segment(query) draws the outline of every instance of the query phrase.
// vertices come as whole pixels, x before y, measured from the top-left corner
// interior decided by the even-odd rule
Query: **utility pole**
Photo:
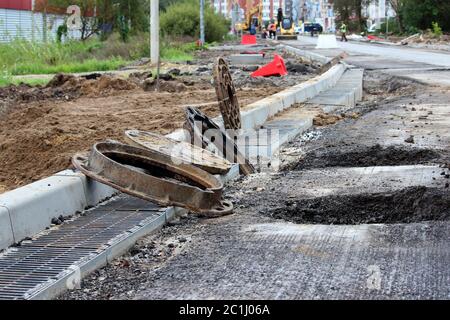
[[[233,3],[231,6],[231,29],[233,36],[235,33],[235,26],[237,17],[236,16],[236,12],[235,8],[236,4]]]
[[[388,28],[389,23],[388,10],[388,4],[386,0],[385,2],[385,16],[386,26],[386,30],[385,39],[389,38],[388,37],[388,30],[389,26]]]
[[[154,64],[159,65],[160,56],[159,43],[159,0],[151,0],[150,5],[150,26],[151,42],[150,40],[151,63]]]
[[[205,42],[205,34],[204,17],[204,0],[200,0],[200,45],[203,46]]]

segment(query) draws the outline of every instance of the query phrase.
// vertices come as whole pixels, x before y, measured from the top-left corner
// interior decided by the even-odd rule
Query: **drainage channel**
[[[141,227],[152,224],[166,215],[165,209],[146,201],[123,195],[120,195],[107,203],[90,210],[76,219],[69,221],[58,228],[40,236],[34,240],[25,242],[18,246],[10,249],[0,256],[0,300],[32,299],[38,297],[55,283],[62,280],[67,274],[68,269],[83,265],[105,253],[117,240],[122,240],[137,231]]]

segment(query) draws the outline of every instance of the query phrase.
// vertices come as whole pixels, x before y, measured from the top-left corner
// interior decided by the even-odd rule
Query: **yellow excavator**
[[[295,32],[295,26],[291,17],[284,17],[281,22],[280,30],[280,34],[277,36],[277,40],[296,40],[297,36]]]
[[[235,30],[239,32],[242,31],[242,32],[249,31],[252,25],[254,25],[257,31],[261,31],[262,21],[262,10],[263,12],[262,0],[260,0],[258,5],[254,7],[251,7],[253,1],[251,0],[247,0],[245,16],[245,21],[240,23],[236,23],[235,26]]]

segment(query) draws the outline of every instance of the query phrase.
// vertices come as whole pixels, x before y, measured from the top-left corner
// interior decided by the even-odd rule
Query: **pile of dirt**
[[[289,200],[285,201],[285,206],[271,210],[267,212],[270,216],[298,223],[327,224],[353,224],[376,223],[409,223],[436,220],[450,220],[450,193],[445,190],[417,186],[391,192],[367,194],[337,195],[320,197],[311,199]]]
[[[50,81],[46,88],[52,88],[56,91],[60,91],[64,94],[70,94],[75,97],[86,96],[110,95],[118,91],[131,90],[137,89],[138,87],[135,83],[129,80],[107,75],[102,75],[99,77],[92,78],[87,76],[78,77],[71,75],[58,74]]]
[[[121,91],[132,90],[139,88],[133,81],[128,80],[112,76],[95,74],[96,76],[89,75],[77,77],[72,75],[58,74],[45,86],[31,86],[26,84],[12,85],[0,88],[0,114],[4,114],[10,110],[13,106],[23,103],[27,103],[33,101],[56,100],[73,100],[85,96],[91,97],[111,95]]]
[[[316,126],[323,126],[335,124],[337,122],[343,119],[343,116],[326,113],[321,112],[315,116],[313,120],[313,124]]]
[[[166,92],[175,93],[183,92],[183,91],[187,90],[187,86],[184,83],[176,81],[171,81],[159,80],[159,84],[157,80],[151,79],[146,79],[142,84],[143,89],[146,91],[153,91],[157,90]]]
[[[439,159],[440,155],[437,151],[431,149],[415,148],[409,148],[401,146],[393,146],[385,147],[378,144],[369,147],[367,146],[356,145],[349,147],[341,146],[331,147],[327,146],[308,153],[294,167],[295,170],[302,170],[306,168],[343,167],[358,167],[379,166],[402,165],[424,164]]]

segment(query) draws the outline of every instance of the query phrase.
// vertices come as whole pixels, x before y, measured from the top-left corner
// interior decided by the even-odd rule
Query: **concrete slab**
[[[263,54],[233,54],[235,55],[231,55],[227,58],[232,65],[259,65],[264,64],[267,62],[264,58]]]
[[[19,241],[26,237],[32,236],[48,227],[52,218],[62,215],[71,215],[82,210],[87,206],[92,206],[113,195],[115,190],[86,178],[84,175],[68,170],[19,189],[0,195],[0,205],[6,207],[10,213],[15,241]],[[334,85],[344,72],[346,66],[338,65],[333,67],[325,73],[299,86],[295,86],[268,98],[259,101],[249,106],[249,108],[241,113],[243,129],[255,129],[264,124],[268,118],[289,107],[296,102],[303,101]],[[168,136],[179,140],[186,140],[185,132],[179,129]],[[219,117],[214,119],[219,125],[223,127],[223,120]],[[249,50],[248,46],[244,49]]]

